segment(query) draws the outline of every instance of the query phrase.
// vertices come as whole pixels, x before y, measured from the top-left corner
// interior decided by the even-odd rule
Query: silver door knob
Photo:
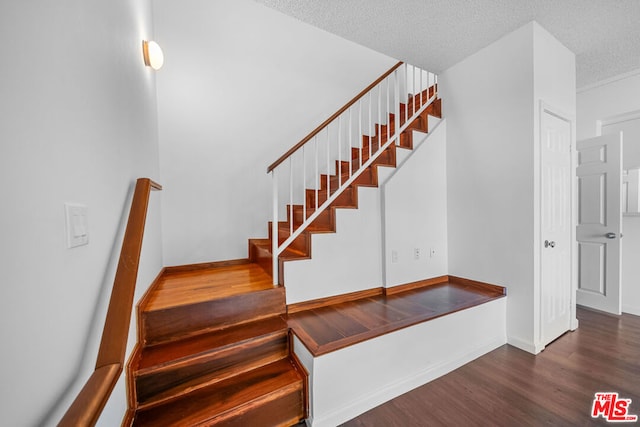
[[[615,239],[617,235],[613,232],[610,232],[605,234],[605,237],[609,239]]]
[[[553,241],[545,240],[544,244],[545,248],[551,247],[549,248],[554,248],[556,244],[555,241]]]

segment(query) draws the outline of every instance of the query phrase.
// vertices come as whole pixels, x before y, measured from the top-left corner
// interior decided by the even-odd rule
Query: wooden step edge
[[[125,378],[126,384],[126,388],[127,410],[123,419],[123,426],[132,424],[135,411],[137,399],[137,393],[135,385],[135,379],[134,372],[137,368],[141,359],[142,351],[141,341],[137,341],[126,365]],[[130,418],[129,424],[125,424]]]
[[[255,316],[249,319],[230,324],[219,325],[201,329],[193,330],[191,332],[180,334],[179,336],[171,337],[157,341],[144,341],[143,344],[146,348],[156,347],[162,345],[166,345],[171,342],[195,338],[201,335],[209,334],[231,327],[239,326],[256,321],[267,319],[276,315],[283,314],[281,313],[272,312],[270,313],[266,313],[262,315]],[[284,286],[280,284],[273,286],[273,289],[281,289],[284,293]],[[270,290],[264,290],[256,292],[264,292]]]
[[[143,321],[142,316],[148,305],[150,300],[160,284],[160,280],[164,275],[166,271],[166,267],[163,267],[143,295],[136,306],[137,343],[141,343],[144,342],[143,327]]]
[[[497,295],[507,296],[507,291],[506,287],[501,286],[488,283],[460,277],[456,276],[447,276],[450,283],[459,284],[459,285],[468,286],[481,289],[489,292],[493,292]]]
[[[304,229],[301,233],[311,234],[331,232],[335,232],[335,226],[332,228],[326,228],[330,225],[319,227],[321,226],[315,225],[312,223]],[[279,231],[287,233],[287,237],[292,234],[289,222],[279,221],[278,226]],[[296,232],[299,227],[293,227],[293,232]],[[271,224],[271,221],[268,222]]]
[[[287,305],[287,314],[293,314],[302,311],[311,310],[331,305],[382,295],[384,292],[384,288],[380,287],[348,293],[327,297],[311,300],[301,302]]]
[[[210,333],[199,335],[139,349],[139,360],[131,364],[133,371],[139,371],[151,366],[161,365],[165,362],[179,359],[200,352],[202,348],[209,350],[213,348],[220,348],[249,338],[268,334],[288,329],[284,314],[278,314],[273,316],[253,322],[220,328]],[[171,354],[172,359],[167,359],[167,354]]]
[[[248,264],[252,263],[250,259],[246,258],[238,259],[220,261],[206,262],[175,266],[169,266],[164,268],[166,274],[181,273],[202,270],[219,268],[233,266]]]
[[[284,324],[284,328],[255,336],[247,336],[240,340],[216,347],[208,348],[193,354],[182,356],[175,359],[167,360],[161,363],[138,369],[133,372],[134,378],[138,378],[181,368],[188,365],[206,362],[219,353],[227,351],[237,347],[247,346],[251,344],[259,345],[286,335],[288,331],[288,327]]]
[[[161,406],[187,397],[192,394],[221,383],[250,372],[286,359],[290,356],[284,351],[282,354],[274,354],[273,356],[253,361],[242,365],[240,370],[229,368],[225,372],[224,370],[212,373],[207,375],[203,375],[172,387],[166,389],[160,393],[157,393],[153,398],[137,404],[137,410],[147,410]]]
[[[299,381],[277,389],[269,393],[266,393],[256,398],[247,401],[242,404],[229,409],[218,414],[202,422],[208,422],[212,421],[216,423],[223,423],[239,413],[245,412],[251,407],[261,406],[267,403],[299,391],[304,394],[304,382],[301,377]],[[283,425],[287,426],[288,422]]]
[[[231,412],[240,407],[244,407],[251,402],[261,401],[266,398],[268,402],[274,395],[278,396],[280,391],[285,390],[287,394],[292,391],[302,390],[304,376],[296,369],[288,355],[274,361],[266,363],[241,373],[241,374],[210,383],[204,384],[198,384],[187,393],[167,397],[164,395],[162,400],[154,401],[153,404],[149,403],[141,404],[136,408],[136,412],[143,412],[152,411],[160,408],[165,405],[173,405],[190,398],[201,399],[203,395],[208,395],[211,390],[222,390],[223,393],[227,388],[237,388],[234,384],[240,382],[240,383],[247,382],[247,379],[252,379],[256,378],[256,374],[264,370],[268,372],[277,372],[277,377],[284,377],[278,381],[283,383],[276,389],[268,393],[258,394],[254,394],[251,398],[239,404],[233,405],[226,408],[217,408],[222,410],[214,414],[207,419],[203,419],[199,420],[197,425],[201,425],[201,423],[217,418],[221,415]],[[252,381],[250,387],[254,387],[258,388],[263,385],[261,381]],[[269,382],[273,377],[267,376],[264,381]],[[221,391],[215,391],[216,394],[221,394]]]
[[[158,307],[145,309],[141,314],[143,315],[156,315],[159,313],[170,313],[190,307],[197,308],[203,305],[219,302],[230,299],[247,297],[257,293],[267,293],[277,291],[281,288],[277,285],[269,286],[263,283],[262,287],[258,288],[242,287],[242,286],[227,288],[233,290],[234,293],[221,294],[219,293],[214,296],[209,296],[208,299],[189,301],[181,301],[173,305],[167,306],[162,305]],[[253,262],[250,264],[256,264],[256,267],[260,267],[257,263]]]
[[[449,276],[445,275],[428,279],[417,281],[395,286],[391,287],[384,288],[384,295],[392,295],[412,290],[445,283],[449,281]]]

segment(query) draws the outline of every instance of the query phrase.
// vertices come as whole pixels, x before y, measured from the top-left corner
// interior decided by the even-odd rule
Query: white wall
[[[286,303],[291,304],[375,288],[382,286],[382,268],[380,262],[382,258],[380,211],[380,188],[360,187],[358,191],[358,209],[335,209],[336,233],[320,233],[312,235],[311,259],[286,262],[284,266],[284,283],[286,290]]]
[[[528,24],[492,44],[445,71],[439,78],[443,103],[443,116],[447,118],[447,158],[449,274],[496,284],[507,287],[507,335],[510,342],[519,341],[531,343],[533,338],[533,284],[534,278],[533,251],[534,190],[533,185],[533,141],[534,113],[533,90],[533,25]]]
[[[140,176],[158,177],[158,153],[154,74],[142,65],[141,40],[151,34],[151,10],[145,0],[90,2],[64,0],[60,1],[0,2],[0,56],[2,60],[0,76],[0,196],[3,207],[0,211],[0,266],[3,276],[0,292],[0,338],[2,342],[2,364],[0,368],[0,411],[3,425],[22,426],[57,423],[62,412],[55,407],[60,398],[65,409],[70,400],[63,395],[67,386],[74,395],[89,376],[94,363],[120,244],[121,233],[134,179]],[[85,203],[89,209],[89,245],[74,249],[66,249],[64,202]],[[145,288],[161,267],[161,253],[159,244],[160,219],[152,214],[147,230],[147,242],[155,240],[145,251],[140,273],[140,286]]]
[[[571,115],[575,112],[575,60],[572,54],[535,22],[531,22],[448,69],[440,77],[444,114],[448,122],[447,163],[448,199],[449,274],[506,286],[508,291],[507,314],[507,332],[509,343],[534,353],[539,313],[538,207],[538,116],[540,100]]]
[[[390,287],[448,274],[446,149],[447,139],[446,121],[442,121],[434,127],[436,119],[430,118],[430,133],[426,135],[414,132],[415,147],[412,154],[402,166],[396,169],[394,173],[382,187],[383,195],[383,229],[385,256],[383,261],[385,268],[385,286]],[[419,259],[415,259],[415,248],[419,249]],[[397,260],[393,260],[393,251],[397,252]],[[436,252],[431,256],[430,249]],[[398,149],[399,154],[404,149]]]
[[[271,211],[271,181],[265,170],[269,165],[396,62],[392,59],[303,23],[249,0],[185,1],[154,0],[154,12],[157,38],[165,52],[165,65],[158,77],[158,91],[162,179],[166,189],[163,193],[163,231],[165,264],[170,265],[247,257],[247,238],[267,236],[267,224]]]
[[[571,145],[575,148],[576,86],[575,54],[563,45],[552,35],[538,24],[533,22],[534,38],[534,78],[533,82],[534,122],[533,134],[534,138],[533,154],[534,158],[533,180],[534,190],[533,254],[534,272],[534,298],[533,315],[535,353],[544,347],[540,317],[542,312],[540,307],[541,301],[541,268],[540,258],[541,246],[545,238],[541,233],[540,228],[542,222],[540,217],[541,205],[540,172],[541,168],[540,159],[540,122],[541,105],[572,123]],[[577,287],[577,254],[572,253],[571,280],[571,295],[574,295],[572,302],[571,326],[574,330],[578,323],[575,315],[575,291]],[[568,241],[575,241],[575,224],[571,228],[571,237]],[[575,194],[572,194],[571,207],[575,206]],[[571,220],[575,221],[574,214]]]
[[[597,136],[598,122],[628,113],[640,111],[640,69],[636,71],[612,78],[580,89],[577,94],[577,132],[578,140]],[[622,243],[622,311],[640,316],[640,286],[638,280],[640,276],[640,268],[637,261],[640,251],[640,217],[634,217],[624,216],[622,225],[624,237]],[[623,167],[627,168],[640,165],[640,151],[633,135],[624,135]]]

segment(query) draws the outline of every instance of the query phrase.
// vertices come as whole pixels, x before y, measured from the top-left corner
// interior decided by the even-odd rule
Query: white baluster
[[[437,83],[438,77],[436,73],[434,76],[434,97],[437,96],[438,91],[438,87]]]
[[[423,101],[423,94],[424,90],[423,89],[423,70],[421,69],[419,69],[420,77],[419,81],[420,99],[420,106],[422,106],[424,102]]]
[[[289,197],[289,219],[290,219],[289,223],[290,235],[293,234],[293,178],[293,154],[289,158],[290,175],[289,182]]]
[[[316,179],[315,188],[315,201],[314,210],[317,211],[319,199],[319,192],[320,188],[319,183],[319,169],[318,165],[319,161],[319,154],[317,136],[318,135],[314,136],[315,148],[315,181]]]
[[[278,182],[276,172],[277,168],[272,171],[272,208],[273,212],[272,231],[272,277],[274,286],[279,284],[278,269],[278,259],[279,251],[277,235],[278,228],[277,224],[278,220],[278,206],[279,202],[278,197]]]
[[[405,64],[405,92],[407,92],[407,99],[405,105],[405,123],[408,123],[409,113],[408,107],[409,97],[408,98],[409,87],[408,64]],[[404,99],[404,94],[403,97]]]
[[[353,171],[352,162],[352,152],[353,144],[352,146],[353,138],[353,129],[352,118],[353,106],[349,108],[348,136],[349,144],[348,156],[349,162],[349,177],[351,177]]]
[[[373,127],[372,120],[372,95],[370,90],[369,95],[369,113],[368,134],[368,138],[369,154],[369,158],[371,157],[372,149],[372,135],[371,135]]]
[[[327,179],[326,177],[327,187],[327,201],[330,197],[330,134],[329,136],[330,125],[328,125],[326,129],[327,137],[326,142],[327,140],[327,160],[326,167],[327,165],[326,173]]]
[[[337,170],[338,176],[338,187],[339,189],[342,183],[341,176],[342,178],[342,171],[341,150],[342,128],[342,113],[339,117],[338,124],[338,166]]]
[[[413,111],[412,116],[415,115],[416,107],[416,101],[415,82],[415,66],[412,66],[412,95],[413,93],[412,101]]]
[[[302,192],[303,208],[303,212],[301,224],[304,223],[307,217],[306,213],[307,211],[306,188],[306,156],[305,152],[306,144],[302,146],[303,168],[303,177]]]
[[[381,105],[382,89],[381,85],[382,83],[381,82],[378,86],[378,133],[378,150],[382,147],[382,143],[381,139],[382,133],[382,120]]]
[[[398,134],[400,127],[400,84],[399,79],[400,77],[397,69],[394,71],[395,81],[395,98],[394,96],[395,105],[394,109],[395,113],[395,131],[394,133],[398,135],[396,143],[399,147],[400,143],[400,135]]]
[[[390,134],[391,124],[389,116],[390,108],[390,86],[391,76],[389,76],[385,79],[386,85],[386,106],[385,110],[387,126],[387,140],[391,139],[390,138]]]
[[[362,159],[363,143],[362,138],[363,140],[362,125],[362,103],[360,99],[359,102],[359,112],[358,119],[359,123],[358,134],[359,140],[358,144],[359,154],[359,161],[358,168],[360,168],[363,164]]]

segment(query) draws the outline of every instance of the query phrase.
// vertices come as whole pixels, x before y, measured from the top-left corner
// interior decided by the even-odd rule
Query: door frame
[[[542,213],[541,158],[542,140],[542,116],[547,113],[569,123],[570,135],[570,200],[570,245],[569,249],[571,262],[570,271],[570,321],[569,330],[573,331],[578,328],[578,321],[576,315],[576,298],[578,267],[576,231],[577,219],[577,189],[578,181],[575,173],[577,162],[576,139],[576,114],[570,114],[540,99],[538,107],[537,134],[536,139],[534,177],[535,192],[536,196],[534,240],[534,269],[536,290],[534,294],[534,314],[535,318],[534,327],[534,353],[537,354],[545,348],[543,341],[543,326],[541,300],[542,302],[542,286],[541,282],[542,272],[542,264],[541,260],[543,247],[542,243],[543,239],[541,223]]]

